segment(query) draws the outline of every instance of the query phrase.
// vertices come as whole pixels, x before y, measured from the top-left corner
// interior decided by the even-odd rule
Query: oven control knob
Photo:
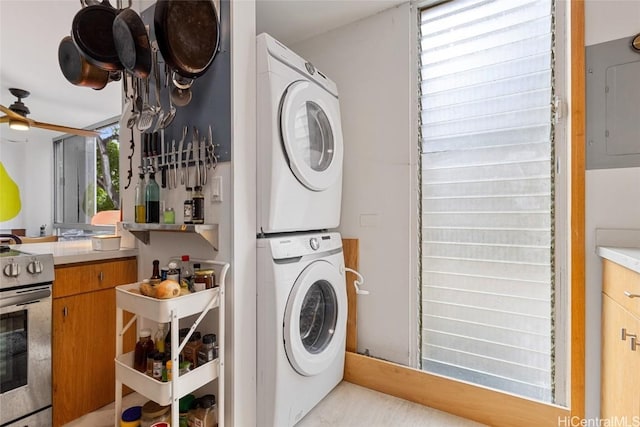
[[[320,244],[317,238],[314,237],[309,240],[310,247],[314,250],[314,251],[319,249],[320,245]]]
[[[20,273],[20,266],[16,263],[9,263],[4,267],[3,272],[5,276],[10,277],[17,277]]]
[[[43,269],[43,267],[42,262],[38,261],[39,260],[34,260],[27,265],[27,271],[31,274],[38,274],[42,273]]]

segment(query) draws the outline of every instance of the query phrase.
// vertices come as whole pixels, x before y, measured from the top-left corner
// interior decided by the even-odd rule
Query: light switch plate
[[[216,176],[212,178],[211,189],[211,203],[219,202],[223,202],[223,197],[222,176]]]

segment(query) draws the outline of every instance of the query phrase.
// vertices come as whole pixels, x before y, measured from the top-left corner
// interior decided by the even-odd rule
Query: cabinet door
[[[56,268],[55,275],[55,285],[53,288],[53,298],[70,296],[81,293],[111,288],[117,285],[135,282],[137,279],[137,262],[135,258],[127,258],[108,261],[91,262],[79,264],[62,265]]]
[[[601,419],[619,419],[626,416],[627,422],[632,423],[635,417],[640,417],[640,382],[637,381],[640,370],[640,345],[632,352],[629,337],[622,341],[622,331],[624,327],[629,334],[634,334],[640,337],[640,321],[608,296],[603,294],[602,358],[601,375]]]
[[[113,401],[115,393],[115,373],[114,369],[115,345],[115,291],[113,288],[53,300],[53,410],[54,426],[60,426]],[[135,345],[135,327],[130,329],[125,339],[125,351],[131,351]]]

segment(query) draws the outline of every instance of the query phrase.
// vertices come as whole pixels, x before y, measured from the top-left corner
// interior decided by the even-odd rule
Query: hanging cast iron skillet
[[[633,50],[640,53],[640,34],[637,34],[632,40],[631,46]]]
[[[137,77],[143,78],[147,78],[151,71],[151,49],[148,34],[146,30],[145,25],[140,16],[133,9],[129,8],[121,11],[115,18],[112,25],[113,35],[113,39],[118,57],[124,68]]]
[[[70,36],[65,36],[59,44],[58,54],[59,64],[62,72],[66,79],[71,83],[78,86],[89,87],[98,90],[104,88],[109,81],[110,76],[110,72],[102,69],[88,62],[84,56],[77,49]]]
[[[113,22],[119,11],[112,7],[108,0],[103,0],[101,4],[93,4],[82,9],[75,15],[72,25],[72,35],[73,41],[79,50],[87,59],[91,63],[105,70],[112,71],[122,70],[122,65],[118,57],[114,42],[113,33]]]
[[[158,0],[155,9],[154,22],[156,38],[162,55],[167,64],[175,71],[182,76],[195,79],[205,73],[213,61],[218,49],[219,39],[219,23],[214,3],[210,0]]]

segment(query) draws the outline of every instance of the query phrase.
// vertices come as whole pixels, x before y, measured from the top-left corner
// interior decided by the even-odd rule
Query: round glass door
[[[339,178],[342,166],[342,138],[338,100],[315,84],[305,81],[298,81],[289,86],[282,100],[281,109],[281,132],[284,146],[289,162],[291,170],[299,181],[308,188],[315,191],[325,190]]]
[[[285,313],[284,326],[285,347],[288,359],[297,372],[306,376],[316,375],[328,368],[335,358],[339,351],[344,351],[347,306],[345,282],[344,276],[340,275],[336,268],[326,261],[316,261],[308,266],[300,275],[293,287],[288,299]]]
[[[299,329],[301,339],[305,349],[312,354],[316,354],[326,349],[334,335],[337,319],[337,301],[335,293],[329,282],[325,280],[320,280],[313,283],[304,296],[299,317]]]

